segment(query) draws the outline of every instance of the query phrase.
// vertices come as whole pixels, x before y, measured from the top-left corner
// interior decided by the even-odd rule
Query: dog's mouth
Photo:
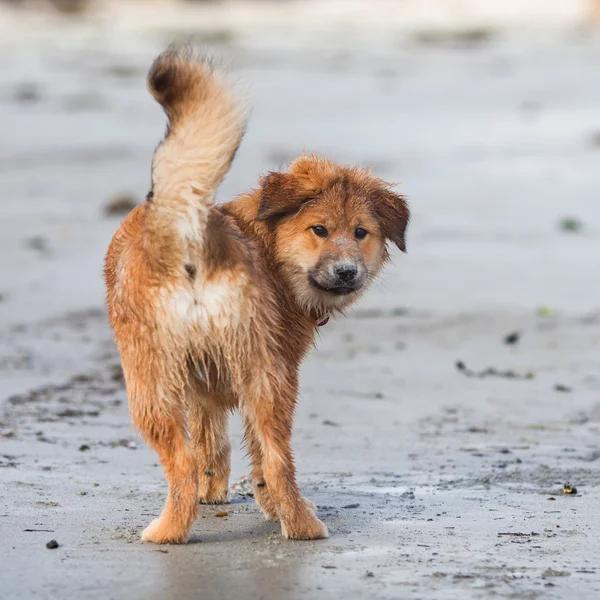
[[[357,282],[354,283],[325,285],[316,280],[313,275],[309,275],[309,281],[311,286],[321,291],[340,296],[355,293],[363,286]]]

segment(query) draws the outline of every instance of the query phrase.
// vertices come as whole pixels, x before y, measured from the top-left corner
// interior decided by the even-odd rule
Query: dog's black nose
[[[345,264],[335,265],[334,268],[334,273],[337,278],[341,281],[346,283],[350,282],[354,280],[357,274],[358,270],[356,265],[349,263],[343,263]]]

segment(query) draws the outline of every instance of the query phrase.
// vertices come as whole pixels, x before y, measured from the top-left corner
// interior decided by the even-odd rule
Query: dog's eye
[[[364,239],[367,235],[368,234],[367,230],[361,227],[357,227],[354,232],[355,238],[360,240]]]
[[[328,231],[324,226],[318,225],[316,225],[312,227],[312,229],[316,236],[319,237],[324,238],[328,236]]]

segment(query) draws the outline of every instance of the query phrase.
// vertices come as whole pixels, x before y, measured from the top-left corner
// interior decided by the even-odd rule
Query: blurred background
[[[79,0],[0,1],[0,178],[3,190],[0,200],[0,323],[16,322],[101,303],[103,295],[101,269],[104,250],[122,215],[148,191],[150,155],[164,130],[164,116],[145,90],[145,74],[153,58],[171,41],[193,40],[221,56],[249,87],[254,109],[247,138],[220,195],[222,200],[249,188],[267,170],[281,167],[304,150],[320,152],[340,161],[372,166],[376,175],[395,181],[410,199],[414,216],[409,236],[409,260],[401,259],[367,302],[379,307],[403,304],[442,311],[494,308],[575,312],[594,310],[599,289],[596,254],[599,221],[597,168],[600,156],[599,37],[596,27],[600,6],[596,0],[301,0],[275,1]]]
[[[600,484],[600,253],[600,0],[189,0],[0,0],[0,533],[8,558],[0,572],[0,588],[5,597],[118,598],[211,598],[362,599],[599,598],[598,543]],[[155,455],[130,427],[124,381],[104,311],[103,257],[118,223],[148,193],[152,152],[165,131],[165,117],[146,90],[145,75],[152,61],[170,42],[193,41],[221,57],[251,95],[253,110],[248,132],[219,196],[221,202],[255,185],[260,176],[308,150],[342,162],[369,166],[408,197],[412,210],[407,256],[397,253],[378,284],[346,319],[336,318],[319,330],[318,349],[303,367],[294,441],[300,484],[331,530],[331,539],[317,544],[286,544],[249,499],[240,420],[232,420],[234,503],[227,507],[202,507],[189,547],[159,549],[139,544],[139,532],[160,510],[166,486]],[[45,549],[52,537],[59,548]]]

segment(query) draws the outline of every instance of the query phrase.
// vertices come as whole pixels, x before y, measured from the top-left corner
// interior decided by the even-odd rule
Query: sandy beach
[[[600,35],[582,20],[582,11],[557,1],[555,16],[518,21],[479,14],[457,23],[442,15],[381,22],[313,29],[308,11],[288,30],[253,30],[253,22],[211,6],[205,14],[164,5],[136,21],[126,10],[114,25],[105,16],[77,21],[0,11],[0,183],[0,563],[0,594],[4,598],[106,598],[391,599],[598,598],[600,593],[600,361],[599,197],[600,131]],[[259,175],[281,167],[303,151],[314,151],[348,163],[367,165],[408,196],[413,214],[406,255],[397,254],[378,284],[346,319],[335,319],[322,329],[318,346],[303,368],[294,442],[300,485],[330,529],[329,540],[302,543],[282,540],[277,526],[264,521],[243,483],[248,470],[238,418],[232,419],[233,462],[232,505],[202,508],[189,545],[158,547],[141,543],[139,533],[160,510],[167,488],[155,455],[130,426],[124,384],[103,307],[102,259],[123,214],[107,208],[116,197],[141,202],[148,189],[152,151],[164,130],[164,116],[145,90],[145,73],[152,59],[170,40],[190,37],[224,56],[248,88],[254,106],[249,131],[218,198],[223,201],[255,184]]]

